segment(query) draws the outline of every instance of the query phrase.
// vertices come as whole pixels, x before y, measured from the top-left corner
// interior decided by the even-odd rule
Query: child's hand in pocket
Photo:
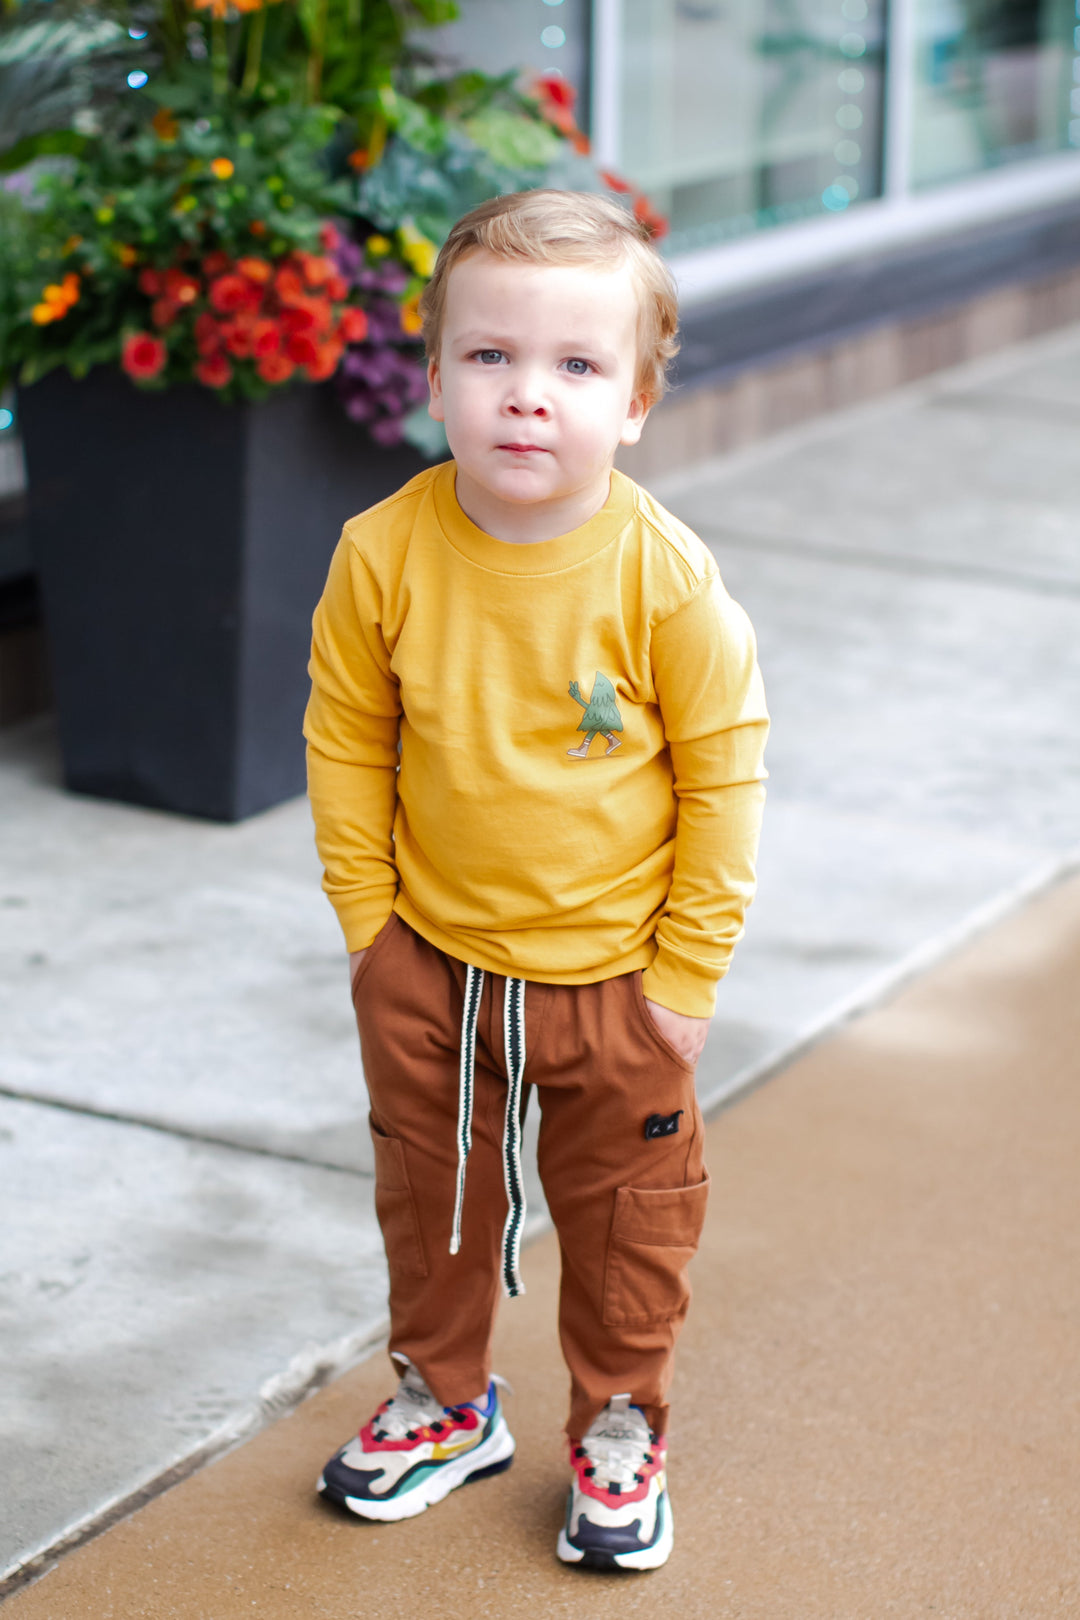
[[[645,998],[645,1006],[650,1016],[665,1039],[689,1065],[696,1065],[703,1049],[711,1020],[680,1014]]]

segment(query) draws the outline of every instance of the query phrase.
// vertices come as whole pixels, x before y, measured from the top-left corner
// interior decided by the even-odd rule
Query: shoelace
[[[379,1437],[394,1440],[402,1439],[415,1430],[443,1420],[446,1412],[414,1369],[410,1369],[402,1378],[397,1389],[378,1418],[374,1426]]]
[[[646,1421],[640,1412],[620,1403],[628,1401],[628,1397],[614,1397],[608,1407],[596,1418],[583,1438],[581,1444],[589,1459],[594,1485],[608,1491],[613,1484],[623,1488],[633,1488],[651,1453],[652,1437]]]

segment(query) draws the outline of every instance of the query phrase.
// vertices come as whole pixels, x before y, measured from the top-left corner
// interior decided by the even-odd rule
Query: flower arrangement
[[[98,365],[118,365],[143,389],[195,382],[227,400],[261,398],[276,387],[335,379],[345,410],[383,445],[408,437],[431,452],[417,303],[453,219],[487,196],[542,185],[613,191],[659,236],[665,226],[628,182],[595,169],[573,114],[573,91],[554,74],[521,86],[516,75],[446,74],[412,42],[418,29],[456,16],[453,0],[136,0],[82,0],[82,12],[63,18],[50,37],[68,65],[80,37],[87,43],[79,73],[53,74],[52,113],[24,92],[24,127],[0,128],[0,168],[14,176],[0,194],[0,372],[28,385],[58,364],[81,376]],[[0,100],[19,108],[19,29],[41,32],[52,9],[41,0],[9,0],[0,36]]]

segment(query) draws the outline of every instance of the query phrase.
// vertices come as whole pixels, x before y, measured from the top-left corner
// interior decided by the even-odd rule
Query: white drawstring
[[[504,1291],[511,1298],[526,1292],[520,1274],[520,1243],[527,1208],[521,1169],[521,1099],[526,1056],[524,1011],[525,980],[507,977],[504,1002],[504,1035],[508,1086],[503,1145],[504,1178],[509,1207],[502,1240],[502,1279]],[[472,1124],[477,1026],[484,981],[484,971],[466,964],[459,1072],[459,1103],[457,1133],[458,1158],[450,1253],[455,1256],[461,1248],[461,1229],[467,1162],[472,1146]]]
[[[520,1247],[526,1204],[521,1168],[521,1096],[526,1053],[524,1014],[525,980],[507,977],[505,985],[504,1012],[504,1035],[508,1086],[503,1147],[504,1176],[509,1207],[502,1240],[502,1273],[504,1290],[509,1298],[525,1292],[520,1273]]]
[[[476,1032],[484,979],[482,970],[467,965],[460,1048],[459,1083],[459,1106],[457,1132],[458,1157],[455,1202],[450,1247],[451,1256],[459,1252],[461,1240],[461,1226],[467,1161],[472,1147],[472,1118],[474,1083]]]

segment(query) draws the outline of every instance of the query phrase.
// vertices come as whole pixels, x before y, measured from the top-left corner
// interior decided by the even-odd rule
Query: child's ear
[[[439,365],[437,360],[430,360],[427,369],[427,378],[430,396],[428,406],[428,414],[434,420],[440,422],[445,421]]]
[[[631,400],[623,429],[620,435],[620,444],[627,446],[635,444],[640,440],[645,421],[653,403],[643,394],[638,394]]]

